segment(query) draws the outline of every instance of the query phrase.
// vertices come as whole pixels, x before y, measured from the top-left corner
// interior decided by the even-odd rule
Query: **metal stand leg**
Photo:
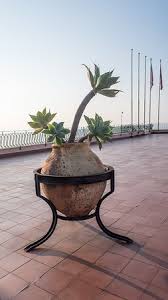
[[[109,236],[116,239],[123,241],[129,244],[133,243],[133,240],[125,236],[117,234],[111,231],[105,227],[101,220],[100,215],[100,207],[103,200],[102,198],[98,203],[96,209],[96,219],[98,224],[102,230],[104,232]]]
[[[57,211],[53,203],[47,199],[45,198],[43,199],[47,202],[50,207],[52,211],[53,218],[52,223],[47,233],[42,237],[38,240],[32,243],[31,243],[24,248],[25,251],[28,252],[32,250],[46,241],[51,236],[55,229],[57,224]]]

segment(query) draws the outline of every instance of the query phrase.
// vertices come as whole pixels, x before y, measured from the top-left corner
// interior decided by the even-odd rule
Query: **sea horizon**
[[[33,129],[24,128],[22,129],[4,130],[0,129],[0,133],[8,133],[13,132],[11,133],[18,132],[33,132]],[[168,129],[168,122],[162,122],[159,124],[159,128],[162,129]],[[158,128],[158,124],[156,123],[152,123],[153,125],[153,129],[157,129]],[[111,125],[115,128],[116,127],[121,127],[121,125],[121,124],[114,124],[113,126],[113,124]],[[129,123],[125,123],[123,124],[122,125],[122,127],[127,126],[131,126],[131,124]],[[80,128],[79,126],[79,131],[87,128],[87,126],[81,126]],[[141,124],[140,122],[140,126],[143,126],[144,125],[143,121]],[[137,123],[134,123],[133,126],[138,126]],[[146,123],[146,125],[147,127],[149,123]],[[70,130],[70,127],[69,128]]]

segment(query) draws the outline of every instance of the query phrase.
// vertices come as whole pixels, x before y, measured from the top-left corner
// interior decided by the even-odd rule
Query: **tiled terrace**
[[[113,166],[116,171],[116,188],[114,193],[104,202],[102,210],[102,218],[105,224],[114,231],[125,234],[134,239],[135,243],[128,246],[120,244],[101,233],[94,220],[79,222],[67,222],[59,221],[59,225],[52,237],[37,250],[30,253],[25,253],[22,248],[28,243],[44,234],[50,225],[51,215],[46,204],[35,196],[32,170],[40,166],[47,154],[36,154],[0,160],[0,278],[0,299],[31,300],[95,300],[119,300],[123,299],[134,300],[138,299],[149,300],[168,300],[168,153],[168,135],[156,135],[118,141],[105,145],[99,155],[104,162]],[[92,148],[98,153],[97,147]]]

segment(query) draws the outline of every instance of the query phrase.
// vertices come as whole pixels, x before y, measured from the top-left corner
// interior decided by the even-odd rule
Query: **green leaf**
[[[101,116],[99,116],[96,112],[95,116],[95,120],[97,124],[102,123],[103,123],[103,120]]]
[[[110,126],[111,122],[109,119],[108,121],[104,121],[104,125],[106,126]]]
[[[55,136],[49,136],[47,140],[49,142],[53,142],[55,138]]]
[[[50,133],[49,129],[44,129],[43,132],[45,134],[50,134]]]
[[[31,115],[29,115],[34,122],[37,122],[38,119],[37,116]]]
[[[35,135],[41,132],[42,132],[43,128],[40,128],[36,129],[33,133],[33,135]]]
[[[121,91],[117,90],[111,89],[113,90],[107,89],[103,89],[97,92],[103,95],[109,97],[114,97]]]
[[[29,126],[33,128],[34,129],[41,128],[41,127],[40,123],[34,122],[28,122]]]
[[[84,117],[88,125],[91,124],[91,119],[85,115],[84,116]]]
[[[98,90],[98,92],[103,89],[107,89],[111,87],[113,85],[117,83],[118,83],[118,81],[119,77],[112,77],[113,72],[114,70],[107,72],[100,75],[100,73],[96,81],[96,83],[95,88],[97,92]]]
[[[119,81],[118,82],[119,77],[113,77],[109,78],[109,86],[110,84],[109,88],[113,85],[118,83]]]
[[[62,144],[62,139],[60,137],[56,137],[56,142],[59,146],[60,145]]]
[[[94,65],[95,69],[94,80],[94,86],[96,86],[97,81],[100,75],[100,71],[99,67],[95,64]]]
[[[37,114],[38,120],[43,123],[44,121],[44,117],[43,119],[44,116],[42,112],[38,111]]]
[[[91,133],[94,129],[94,124],[95,120],[86,116],[84,116],[85,119],[88,125],[88,129],[90,130]]]
[[[55,134],[55,126],[52,124],[48,124],[48,127],[50,134]]]
[[[100,151],[102,148],[102,144],[100,139],[96,136],[94,137],[96,138]]]
[[[47,115],[46,113],[46,118],[49,124],[50,121],[51,122],[56,115],[56,113],[53,114],[49,113]]]
[[[46,108],[44,108],[42,113],[45,115],[46,115]]]
[[[64,122],[59,122],[61,123],[57,123],[57,130],[61,130],[63,128]],[[54,121],[53,125],[55,123],[56,124]]]
[[[70,130],[66,128],[64,128],[63,131],[65,135],[70,133]]]
[[[83,67],[84,65],[87,70],[88,77],[91,84],[92,88],[94,88],[94,77],[91,71],[87,65],[83,64]]]
[[[111,72],[107,72],[99,76],[98,80],[97,81],[96,88],[98,91],[102,89],[107,87],[108,81],[111,76]]]

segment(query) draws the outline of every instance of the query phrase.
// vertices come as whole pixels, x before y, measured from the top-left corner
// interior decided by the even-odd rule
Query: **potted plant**
[[[112,127],[110,121],[105,121],[96,113],[94,118],[84,116],[88,126],[88,133],[78,140],[76,138],[77,133],[80,121],[84,111],[87,105],[96,94],[100,94],[107,97],[115,97],[119,91],[118,89],[109,89],[118,82],[119,77],[113,77],[113,71],[111,71],[101,74],[98,66],[94,64],[94,75],[86,65],[84,65],[87,70],[87,72],[91,86],[91,90],[82,101],[77,110],[72,125],[71,130],[64,128],[64,122],[57,123],[52,121],[56,114],[53,114],[45,108],[42,112],[38,111],[36,115],[30,115],[32,121],[27,123],[35,130],[33,134],[37,134],[41,132],[47,135],[47,141],[53,143],[52,147],[52,151],[48,158],[44,163],[42,167],[41,173],[46,175],[63,176],[80,176],[102,174],[105,170],[103,164],[95,153],[90,149],[90,141],[94,138],[97,142],[101,150],[102,143],[108,140],[112,135]],[[73,184],[50,186],[51,185],[42,184],[42,189],[47,199],[53,202],[57,210],[69,217],[83,216],[88,215],[91,210],[95,208],[105,189],[106,183],[104,182],[98,182],[100,183],[71,185]],[[68,140],[65,138],[69,135]]]

